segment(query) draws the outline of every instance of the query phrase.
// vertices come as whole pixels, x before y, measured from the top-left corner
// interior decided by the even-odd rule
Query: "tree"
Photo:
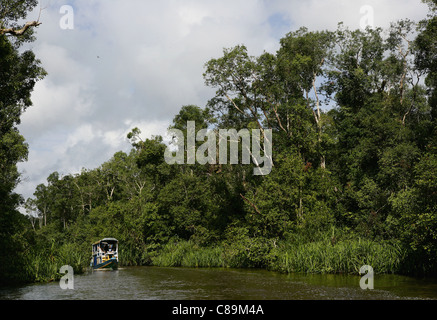
[[[420,22],[419,27],[420,32],[415,41],[416,50],[415,63],[418,69],[427,72],[426,82],[429,92],[429,101],[432,108],[432,115],[434,120],[437,119],[437,44],[437,2],[434,0],[423,1],[429,4],[430,10],[429,18]]]
[[[17,37],[16,40],[21,41],[28,41],[33,40],[31,36],[32,36],[33,27],[39,26],[42,23],[39,21],[40,15],[36,21],[29,21],[25,23],[20,25],[18,21],[26,18],[28,14],[33,8],[37,6],[39,0],[26,0],[22,1],[12,0],[3,0],[0,9],[0,35],[8,35],[12,36]]]
[[[281,129],[287,132],[291,135],[294,126],[290,126],[289,119],[290,117],[287,112],[286,124],[287,130],[285,130],[284,120],[285,116],[280,117],[277,110],[281,104],[287,105],[291,101],[298,99],[305,103],[307,109],[312,113],[317,130],[317,140],[316,151],[320,156],[320,165],[323,170],[326,166],[326,158],[322,149],[322,143],[325,138],[323,132],[326,120],[326,117],[321,110],[322,102],[320,89],[317,86],[317,82],[321,80],[325,73],[325,65],[328,65],[334,41],[334,33],[328,31],[314,32],[310,32],[305,28],[301,28],[295,32],[288,33],[285,37],[280,40],[281,46],[277,54],[278,60],[278,67],[279,82],[285,87],[281,90],[285,93],[292,88],[293,92],[287,94],[282,94],[267,102],[276,105],[276,107],[272,107]]]
[[[437,77],[437,0],[427,0],[430,10],[428,18],[420,22],[418,29],[419,33],[415,39],[413,45],[415,56],[414,60],[415,68],[426,75],[425,81],[427,98],[421,110],[426,110],[428,117],[421,116],[419,123],[415,124],[423,133],[419,145],[420,151],[414,164],[410,165],[412,178],[408,188],[404,188],[398,192],[391,195],[390,202],[393,208],[393,215],[398,218],[394,226],[405,245],[409,250],[410,264],[414,264],[416,272],[425,273],[435,273],[437,249],[437,196],[436,192],[437,188]]]
[[[329,112],[333,122],[332,140],[336,143],[330,148],[328,156],[333,174],[338,177],[342,187],[342,201],[345,210],[344,217],[348,216],[347,221],[369,236],[387,236],[385,225],[388,218],[393,218],[388,200],[390,195],[413,185],[414,176],[412,169],[416,163],[430,133],[430,111],[425,98],[425,89],[419,84],[423,73],[414,66],[413,22],[406,20],[401,20],[391,25],[387,39],[382,38],[382,28],[351,31],[340,26],[337,32],[337,49],[332,59],[333,65],[327,73],[329,80],[325,85],[326,92],[332,94],[337,107]]]
[[[19,132],[17,128],[22,114],[31,104],[30,96],[36,82],[44,77],[45,73],[32,51],[28,50],[20,53],[18,49],[21,43],[32,40],[31,32],[24,32],[32,26],[28,25],[23,31],[18,32],[16,28],[18,20],[26,18],[28,12],[37,4],[37,0],[28,0],[26,1],[2,1],[0,8],[0,146],[0,245],[2,249],[0,255],[0,274],[1,280],[16,276],[19,269],[12,261],[20,262],[20,258],[12,259],[9,255],[22,254],[23,244],[18,243],[12,236],[21,231],[23,226],[20,222],[22,218],[17,208],[23,201],[20,196],[13,191],[19,182],[20,175],[17,169],[17,163],[27,159],[28,148],[23,136]]]
[[[33,195],[35,196],[34,203],[38,211],[38,215],[42,221],[41,225],[46,226],[50,215],[50,206],[51,200],[47,186],[43,184],[39,184],[36,188],[36,189]]]

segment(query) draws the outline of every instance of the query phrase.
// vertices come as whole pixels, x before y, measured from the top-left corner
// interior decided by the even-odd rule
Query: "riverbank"
[[[224,244],[207,247],[199,246],[190,241],[183,241],[166,244],[156,256],[151,257],[151,265],[167,267],[218,267],[241,268],[263,268],[284,273],[324,273],[335,274],[339,273],[358,274],[360,269],[364,265],[370,265],[376,273],[399,273],[403,271],[402,266],[406,253],[401,247],[387,243],[379,243],[368,240],[351,240],[335,243],[325,240],[301,244],[296,244],[265,239],[253,238],[244,243]]]
[[[236,238],[229,238],[209,244],[202,244],[192,240],[177,240],[173,239],[164,244],[158,244],[144,245],[138,248],[127,247],[124,242],[120,241],[120,266],[190,267],[195,268],[252,268],[263,269],[288,274],[294,273],[313,274],[353,274],[358,275],[360,268],[364,265],[370,265],[376,274],[398,274],[414,276],[421,269],[420,265],[414,263],[412,256],[398,243],[387,241],[377,241],[338,234],[336,238],[331,234],[325,233],[316,235],[314,233],[310,239],[297,234],[281,240],[268,238],[243,236]],[[89,266],[90,249],[87,241],[81,241],[66,243],[52,241],[50,245],[37,248],[27,255],[22,267],[21,278],[14,282],[21,282],[25,283],[58,281],[61,277],[60,268],[64,265],[72,266],[75,274],[82,274]]]

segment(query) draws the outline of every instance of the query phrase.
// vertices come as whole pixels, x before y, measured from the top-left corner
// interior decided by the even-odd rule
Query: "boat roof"
[[[118,243],[118,240],[114,238],[105,238],[100,241],[117,241]]]
[[[93,243],[93,244],[97,244],[104,241],[111,241],[118,242],[118,240],[114,238],[104,238],[98,241]]]

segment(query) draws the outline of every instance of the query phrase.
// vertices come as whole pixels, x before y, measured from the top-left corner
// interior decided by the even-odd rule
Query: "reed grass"
[[[362,265],[371,265],[375,273],[394,273],[399,271],[405,255],[404,251],[398,246],[391,244],[357,239],[359,240],[347,240],[333,244],[323,241],[292,245],[286,244],[280,247],[277,251],[277,259],[269,267],[270,269],[287,273],[297,272],[310,273],[358,273]]]
[[[182,241],[175,243],[168,243],[161,249],[158,255],[152,258],[152,265],[167,267],[223,267],[224,265],[221,248],[217,247],[202,247],[195,245],[190,241]]]
[[[52,245],[51,248],[37,249],[29,252],[25,257],[22,278],[27,282],[46,282],[59,280],[62,276],[60,273],[60,268],[65,265],[73,266],[74,273],[77,274],[83,273],[89,263],[89,253],[79,246],[74,244],[66,244],[57,246]]]
[[[264,268],[285,273],[353,273],[358,274],[360,269],[363,265],[371,265],[375,273],[397,273],[400,269],[405,257],[405,253],[400,246],[383,242],[376,242],[369,240],[355,239],[357,240],[344,240],[335,244],[326,240],[304,243],[293,243],[285,242],[271,246],[269,252],[256,250],[251,251],[250,247],[242,248],[237,244],[231,247],[223,244],[212,247],[199,247],[188,241],[166,244],[152,260],[152,265],[170,267],[229,267],[238,268],[255,267],[260,265]],[[251,264],[251,261],[262,261],[258,264]]]
[[[203,247],[193,251],[188,251],[183,257],[181,263],[181,267],[225,267],[225,261],[222,254],[222,249],[218,247]]]

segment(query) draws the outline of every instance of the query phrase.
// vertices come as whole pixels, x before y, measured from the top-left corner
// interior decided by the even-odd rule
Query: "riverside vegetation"
[[[32,29],[19,36],[9,36],[0,32],[0,197],[0,277],[2,283],[45,281],[58,279],[60,266],[68,264],[79,274],[89,265],[90,243],[108,235],[120,240],[120,260],[122,265],[145,265],[195,267],[253,267],[286,272],[335,273],[357,273],[362,265],[371,265],[376,273],[399,273],[415,275],[435,275],[437,262],[437,0],[427,1],[430,11],[427,19],[417,23],[407,20],[397,21],[388,29],[348,30],[341,23],[336,31],[310,31],[305,28],[286,34],[280,41],[279,51],[252,57],[244,45],[224,50],[222,56],[205,63],[205,84],[218,90],[205,107],[183,106],[173,120],[171,128],[186,131],[187,121],[195,121],[196,129],[271,129],[273,133],[273,166],[269,175],[253,176],[254,164],[195,164],[169,165],[163,160],[166,146],[160,136],[142,140],[140,130],[134,128],[128,137],[132,144],[131,152],[118,152],[97,168],[64,175],[54,172],[35,190],[34,197],[25,201],[13,191],[20,178],[15,163],[26,160],[27,146],[17,129],[21,113],[31,105],[30,94],[36,81],[46,74],[31,51],[17,52],[21,43],[33,40]],[[0,8],[1,29],[22,18],[37,2],[28,0],[8,9]],[[21,203],[31,215],[25,216],[16,210]]]

